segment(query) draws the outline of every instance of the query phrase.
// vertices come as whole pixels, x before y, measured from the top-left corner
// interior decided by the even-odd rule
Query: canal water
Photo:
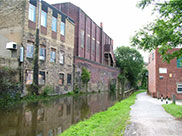
[[[93,94],[78,96],[71,96],[48,101],[32,103],[33,104],[24,104],[17,107],[13,109],[5,110],[0,110],[0,136],[56,136],[61,133],[68,128],[73,124],[75,124],[80,121],[88,118],[95,113],[106,110],[117,102],[121,97],[116,95],[116,94],[104,92],[104,93]]]

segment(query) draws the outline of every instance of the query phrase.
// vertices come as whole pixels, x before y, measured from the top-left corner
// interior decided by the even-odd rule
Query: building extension
[[[164,62],[162,60],[161,56],[158,52],[158,49],[153,51],[152,52],[149,56],[148,72],[149,72],[148,82],[148,86],[149,94],[153,96],[154,97],[158,97],[158,98],[162,96],[165,98],[167,97],[171,99],[172,95],[176,95],[177,100],[178,99],[182,99],[182,58],[176,59],[171,60],[170,63]],[[178,50],[180,49],[173,49],[168,52],[173,52]]]

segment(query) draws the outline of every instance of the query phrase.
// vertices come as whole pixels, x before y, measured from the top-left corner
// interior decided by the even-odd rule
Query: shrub
[[[45,86],[43,90],[43,95],[45,96],[49,96],[47,95],[54,92],[54,87],[52,86],[46,85],[48,86]]]
[[[110,85],[110,90],[111,92],[115,92],[116,90],[116,84],[112,83]]]

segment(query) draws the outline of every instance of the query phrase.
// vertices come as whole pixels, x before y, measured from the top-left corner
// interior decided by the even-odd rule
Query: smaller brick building
[[[175,59],[171,60],[169,64],[166,62],[162,62],[162,60],[161,56],[158,52],[158,50],[153,50],[149,56],[148,73],[149,71],[148,84],[148,88],[149,94],[153,96],[154,97],[160,97],[161,95],[165,97],[168,96],[170,99],[174,93],[175,94],[177,99],[182,99],[182,65],[180,59]],[[178,50],[180,49],[173,49],[168,52],[173,52]]]

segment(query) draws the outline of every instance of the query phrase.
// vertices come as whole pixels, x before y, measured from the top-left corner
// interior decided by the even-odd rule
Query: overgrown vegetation
[[[163,107],[166,111],[167,112],[177,118],[178,118],[182,119],[182,105],[170,104],[166,104],[162,105]]]
[[[1,76],[0,81],[0,105],[9,104],[16,99],[20,97],[21,92],[20,89],[21,91],[21,86],[17,79],[18,70],[6,67],[0,67],[0,78]]]
[[[147,50],[151,51],[151,50],[159,48],[159,52],[164,61],[171,62],[169,61],[175,58],[179,58],[182,57],[182,51],[180,50],[172,52],[169,52],[172,48],[181,47],[182,43],[182,30],[181,32],[182,24],[182,20],[181,22],[182,16],[182,0],[160,0],[162,1],[156,0],[142,0],[138,2],[138,7],[144,9],[142,8],[146,8],[149,4],[154,6],[153,13],[157,13],[158,18],[154,21],[145,26],[136,33],[131,40],[132,45],[135,46],[139,47],[141,49]]]
[[[81,78],[82,82],[85,87],[85,92],[88,92],[88,83],[90,79],[90,73],[87,68],[83,67],[82,69]]]
[[[128,47],[122,46],[120,47],[119,47],[114,51],[115,53],[116,58],[116,62],[117,66],[121,69],[121,73],[118,79],[122,85],[124,84],[126,79],[130,82],[132,87],[135,88],[136,88],[138,84],[137,84],[139,79],[139,75],[141,72],[144,65],[143,57],[142,56],[136,49]]]
[[[90,117],[88,120],[82,121],[75,125],[73,125],[68,129],[61,134],[60,136],[122,136],[126,127],[129,122],[129,113],[131,109],[130,106],[134,104],[135,102],[136,96],[139,92],[140,93],[144,91],[140,91],[136,92],[128,98],[117,103],[106,111],[97,113]]]

